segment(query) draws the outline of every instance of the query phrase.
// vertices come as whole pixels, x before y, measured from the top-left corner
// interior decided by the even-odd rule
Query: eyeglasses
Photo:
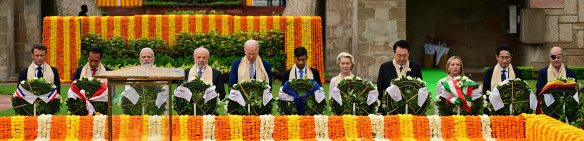
[[[550,55],[552,60],[555,60],[557,58],[558,59],[562,59],[563,58],[563,54],[558,54],[560,55]]]

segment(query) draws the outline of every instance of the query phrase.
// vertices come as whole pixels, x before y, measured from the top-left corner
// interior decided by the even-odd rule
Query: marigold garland
[[[58,56],[57,58],[61,58],[57,60],[59,60],[63,59],[64,60],[70,60],[71,48],[70,40],[72,39],[70,36],[70,32],[75,30],[70,30],[69,24],[70,26],[70,21],[74,21],[75,20],[70,20],[74,17],[71,17],[67,16],[69,17],[64,17],[63,24],[63,29],[65,29],[63,32],[63,43],[64,47],[62,56]],[[64,79],[71,79],[71,74],[70,76],[71,69],[70,65],[71,61],[63,61],[63,63],[62,65],[64,70],[62,71],[64,72],[59,74],[63,75]]]
[[[233,31],[234,32],[239,32],[241,29],[242,24],[241,23],[241,17],[237,16],[232,17],[234,18],[233,24],[234,22]]]
[[[147,28],[143,28],[147,34],[148,35],[143,37],[157,37],[157,30],[158,32],[160,27],[157,23],[157,17],[160,15],[148,15],[147,18],[147,23],[148,27]],[[155,27],[152,27],[153,26]]]
[[[189,116],[188,126],[189,130],[189,140],[202,140],[203,138],[202,126],[203,124],[202,120],[203,120],[201,116]]]
[[[428,117],[424,116],[414,116],[412,120],[413,124],[414,136],[414,138],[419,139],[426,139],[430,137],[429,133],[430,133],[429,125],[429,121]]]
[[[112,16],[108,16],[107,19],[106,28],[107,26],[107,38],[109,38],[113,37],[115,33],[113,32],[116,32],[115,26],[115,22],[116,22],[114,17]]]
[[[110,37],[108,37],[108,32],[113,31],[112,29],[114,28],[108,28],[108,24],[109,20],[107,19],[111,16],[104,16],[104,18],[103,16],[101,20],[100,18],[100,23],[95,23],[98,24],[99,24],[100,28],[100,32],[96,32],[100,34],[102,38],[106,39]]]
[[[215,130],[216,130],[214,122],[215,122],[215,116],[211,115],[204,115],[203,118],[203,130],[202,128],[203,134],[203,140],[215,140]]]
[[[345,134],[345,136],[344,137],[349,139],[358,138],[357,127],[357,117],[353,115],[343,115],[343,127]]]
[[[239,24],[240,26],[240,30],[245,31],[249,31],[249,30],[248,26],[252,26],[254,25],[249,25],[248,22],[249,19],[245,16],[241,16],[243,17],[240,17],[240,24]],[[234,26],[238,26],[236,25],[238,24],[234,25]]]
[[[0,139],[8,139],[12,138],[11,131],[11,117],[0,117]]]
[[[207,26],[203,27],[203,33],[205,33],[211,31],[216,31],[216,27],[215,22],[216,22],[215,17],[215,15],[206,15],[205,17],[204,15],[203,25],[205,25]],[[205,22],[206,20],[206,24]]]
[[[451,130],[454,129],[455,129],[455,125],[454,120],[452,116],[440,116],[441,120],[442,129],[442,136],[444,139],[448,139],[456,137],[455,136],[455,130]]]
[[[300,123],[300,138],[303,139],[313,139],[316,137],[315,126],[315,120],[313,116],[301,116],[300,121],[301,125]]]
[[[401,115],[401,114],[397,116],[399,116],[399,120],[400,124],[399,123],[401,138],[409,139],[407,138],[414,138],[413,130],[413,115]]]
[[[315,138],[318,139],[329,139],[328,116],[320,115],[316,115],[314,116],[315,124]]]
[[[57,48],[57,46],[64,46],[64,39],[57,39],[57,43],[55,47],[53,47],[57,52],[52,54],[55,57],[51,58],[52,64],[57,64],[55,65],[59,68],[63,68],[63,62],[65,61],[57,61],[57,57],[58,58],[63,56],[63,49],[65,48]],[[64,35],[63,25],[63,21],[64,17],[58,17],[57,20],[57,35],[60,36]],[[63,69],[58,70],[58,74],[63,74]]]
[[[357,119],[358,137],[362,139],[373,139],[372,127],[372,123],[370,117],[364,116],[358,116]]]
[[[66,123],[67,121],[66,116],[52,116],[50,120],[50,123],[49,138],[54,139],[64,139],[68,136],[66,134],[67,132],[67,127]]]
[[[242,116],[236,115],[229,115],[229,120],[231,136],[231,140],[238,140],[243,139],[243,133],[242,120]]]
[[[38,122],[38,116],[25,116],[27,117],[23,117],[24,123],[24,138],[25,140],[29,140],[36,139],[38,136],[38,127],[39,129]],[[49,120],[44,123],[46,123],[51,121],[50,116],[44,116],[49,118],[45,118],[45,120],[47,120]],[[46,126],[49,128],[43,128],[45,129],[49,129],[50,132],[50,122],[48,126],[47,124]],[[43,136],[46,137],[50,137],[50,134],[47,134]]]
[[[79,135],[78,139],[83,140],[88,140],[92,139],[93,133],[93,116],[81,116],[79,122]]]
[[[274,140],[287,140],[289,139],[288,134],[289,136],[288,130],[288,126],[287,126],[289,122],[288,121],[288,117],[286,116],[275,116],[275,123],[273,136]]]
[[[131,22],[131,24],[134,24],[134,28],[133,33],[134,31],[134,35],[133,39],[142,37],[142,27],[143,19],[144,19],[142,15],[137,15],[133,16],[134,18],[134,22]]]
[[[260,118],[257,116],[243,116],[242,119],[242,126],[243,140],[259,140],[260,138]]]
[[[271,115],[261,115],[260,118],[260,140],[273,140],[273,136],[275,129],[275,117]]]
[[[384,134],[385,138],[390,139],[396,139],[401,138],[401,136],[400,119],[398,115],[391,115],[389,116],[384,116],[384,120],[385,122],[384,127],[385,125],[385,130]]]
[[[229,117],[227,116],[216,116],[215,119],[215,125],[216,127],[215,136],[217,140],[230,140],[230,126]]]
[[[288,117],[288,125],[287,123],[288,129],[288,138],[291,139],[300,139],[300,116],[296,115],[291,115],[286,117]]]
[[[195,17],[195,23],[196,27],[195,25],[196,28],[195,33],[201,33],[203,28],[203,15],[194,15]]]
[[[181,115],[179,118],[180,134],[180,138],[178,139],[183,140],[188,140],[189,138],[189,131],[187,126],[188,122],[188,116],[184,115]]]

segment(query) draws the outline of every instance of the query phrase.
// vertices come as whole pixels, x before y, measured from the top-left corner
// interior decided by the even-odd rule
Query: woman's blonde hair
[[[340,63],[341,58],[350,58],[351,66],[352,64],[351,69],[355,66],[355,64],[354,57],[350,54],[345,52],[341,52],[337,57],[336,59],[337,67]]]
[[[447,60],[446,67],[447,69],[446,70],[448,75],[450,73],[448,69],[449,66],[452,60],[457,59],[460,61],[460,76],[464,76],[464,72],[463,65],[461,58],[457,56],[453,56],[451,57]]]

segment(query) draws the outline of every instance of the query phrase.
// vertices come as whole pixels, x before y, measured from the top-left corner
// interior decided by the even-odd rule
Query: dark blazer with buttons
[[[377,82],[378,91],[381,96],[378,97],[380,101],[382,100],[384,93],[385,89],[386,89],[391,85],[390,81],[396,78],[397,78],[397,73],[392,61],[387,61],[389,62],[383,63],[380,67]],[[409,61],[409,67],[411,70],[406,73],[407,76],[416,77],[422,79],[421,67],[416,63],[415,62]]]
[[[482,94],[486,94],[486,91],[489,90],[490,92],[491,85],[491,81],[493,73],[495,67],[494,66],[490,68],[485,72],[485,73],[484,77]],[[517,79],[518,78],[524,80],[524,78],[522,76],[521,70],[519,68],[513,67],[514,72]],[[498,71],[500,71],[499,69]]]
[[[222,74],[219,70],[212,68],[213,80],[213,85],[217,86],[216,87],[216,91],[219,95],[220,100],[223,100],[225,97],[226,93],[224,87],[224,83],[222,78]],[[188,80],[189,73],[191,69],[191,68],[189,68],[184,70],[184,80],[177,83],[177,86],[179,86],[184,82],[182,81],[187,82]]]
[[[60,90],[61,88],[60,83],[60,79],[57,68],[51,66],[52,71],[53,71],[54,78],[54,82],[53,84],[57,87],[57,91],[60,95]],[[20,71],[19,74],[18,80],[18,84],[20,84],[21,81],[29,79],[28,77],[27,79],[28,67],[26,67]],[[33,69],[32,71],[34,71]],[[18,88],[18,85],[17,86]]]

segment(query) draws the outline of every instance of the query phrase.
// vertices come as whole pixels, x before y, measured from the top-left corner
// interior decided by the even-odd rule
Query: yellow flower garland
[[[70,42],[71,38],[69,33],[71,32],[69,29],[70,21],[73,17],[68,16],[63,18],[63,42],[63,56],[62,56],[64,60],[71,60],[70,51]],[[71,61],[63,61],[63,66],[64,72],[63,70],[64,79],[69,80],[71,79],[71,74],[70,76],[71,69],[70,65]],[[52,58],[56,57],[57,56],[53,56]]]
[[[241,26],[241,22],[240,24],[241,17],[239,16],[234,16],[234,20],[233,23],[234,23],[233,27],[234,31],[233,29],[234,32],[239,32],[241,29],[240,30]]]
[[[286,22],[286,31],[287,29],[286,36],[285,48],[286,56],[286,68],[291,68],[294,63],[293,60],[293,51],[295,47],[294,42],[294,17],[290,16],[288,16]]]
[[[225,35],[229,33],[229,16],[227,15],[223,15],[221,16],[222,20],[221,19],[222,23],[222,32],[221,34]]]
[[[402,114],[398,115],[400,119],[400,126],[401,138],[406,138],[404,139],[410,138],[414,138],[413,129],[413,115],[400,115]]]
[[[254,31],[254,16],[247,16],[246,21],[247,19],[247,31],[249,32]]]
[[[302,46],[306,48],[308,56],[308,60],[307,58],[306,63],[308,66],[312,66],[312,26],[311,21],[310,23],[311,17],[307,16],[303,16],[301,17],[302,21],[302,27],[301,25],[302,31],[302,38],[303,36],[302,42]]]
[[[357,125],[357,116],[351,115],[343,115],[343,125],[345,136],[345,138],[350,139],[354,139],[358,138]]]
[[[267,30],[267,17],[265,16],[260,16],[260,28],[259,26],[260,31],[264,31]],[[264,36],[267,34],[264,32],[262,32],[262,35]]]
[[[188,22],[189,16],[194,16],[192,15],[182,15],[182,30],[180,31],[188,31],[189,27],[189,20]]]
[[[455,116],[452,116],[454,120],[455,126],[455,137],[458,138],[467,138],[466,129],[466,120],[464,116],[453,115]]]
[[[11,132],[12,138],[19,139],[24,139],[24,121],[25,117],[23,116],[12,116],[11,119]]]
[[[105,39],[109,38],[107,36],[108,28],[107,24],[108,20],[107,20],[109,16],[102,16],[100,21],[101,23],[101,37]]]
[[[273,25],[273,29],[281,30],[280,29],[280,18],[282,17],[278,16],[273,16],[273,23],[272,21]]]
[[[175,34],[175,30],[174,26],[170,26],[169,29],[169,33],[168,31],[169,35],[168,35],[169,37],[169,46],[173,46],[174,42]],[[169,25],[175,25],[176,15],[168,15],[169,23]]]
[[[164,39],[162,37],[162,18],[161,16],[163,15],[157,15],[155,16],[156,20],[156,38]],[[167,24],[166,22],[165,24]]]
[[[188,140],[188,131],[189,133],[187,126],[188,118],[189,117],[185,115],[181,115],[180,117],[179,115],[180,133],[179,131],[180,140]]]
[[[243,139],[242,116],[236,115],[229,115],[229,120],[231,136],[231,140],[241,140]]]
[[[130,39],[134,39],[134,35],[135,25],[134,27],[135,18],[134,16],[130,16],[128,19],[128,25],[127,32],[128,30],[128,35],[127,39],[130,40]]]
[[[196,18],[195,24],[196,22],[196,29],[195,27],[196,31],[194,32],[198,33],[202,33],[202,15],[195,15],[195,20]]]
[[[141,37],[149,37],[149,29],[148,31],[149,27],[148,25],[149,17],[151,15],[142,15],[141,22],[142,20],[141,29],[142,27],[141,32],[142,33]],[[138,38],[137,36],[136,38]]]
[[[92,16],[90,17],[89,18],[89,32],[95,33],[95,18],[98,18],[93,16]]]
[[[300,119],[301,117],[297,115],[289,115],[291,116],[287,116],[288,120],[288,135],[289,139],[300,139]]]
[[[114,19],[114,36],[120,36],[121,34],[121,16],[115,16]]]
[[[49,59],[50,65],[56,65],[56,58],[58,57],[54,57],[57,55],[57,50],[56,52],[57,46],[56,48],[57,43],[56,38],[57,40],[57,21],[58,17],[56,16],[52,17],[51,18],[51,26],[52,24],[51,31],[51,37],[50,50],[52,50]]]
[[[126,115],[121,115],[120,118],[120,127],[119,138],[122,139],[126,139],[126,135],[130,134],[128,133],[129,129],[129,122],[130,116]]]
[[[217,29],[216,26],[215,16],[213,15],[209,15],[207,16],[208,18],[208,22],[209,30],[207,31],[215,31]]]
[[[143,115],[142,118],[143,116],[142,123],[143,126],[142,131],[143,129],[142,133],[144,134],[147,134],[148,132],[149,117],[150,118],[148,115]]]
[[[76,26],[75,29],[76,27],[75,31],[76,35],[74,36],[76,36],[75,41],[76,39],[76,56],[79,58],[81,55],[81,38],[82,38],[80,33],[81,29],[80,26]],[[82,18],[81,17],[77,17],[75,21],[75,25],[81,25],[80,22]],[[72,64],[75,65],[77,64]],[[77,59],[76,57],[75,59]]]

